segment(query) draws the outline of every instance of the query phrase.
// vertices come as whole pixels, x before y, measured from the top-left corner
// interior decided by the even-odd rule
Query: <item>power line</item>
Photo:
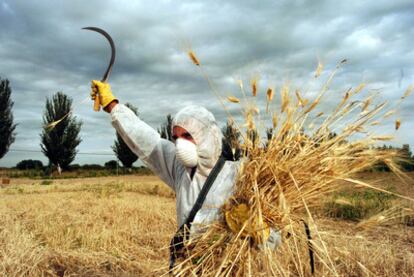
[[[115,154],[106,153],[88,152],[78,152],[75,154],[84,155],[89,155],[106,156],[115,156]],[[43,152],[39,150],[21,149],[9,149],[9,151],[14,152],[22,152],[39,153],[43,153]]]

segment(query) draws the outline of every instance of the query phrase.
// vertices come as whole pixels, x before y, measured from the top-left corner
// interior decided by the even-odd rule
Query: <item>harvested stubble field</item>
[[[176,228],[174,194],[155,176],[122,176],[115,177],[51,180],[12,179],[10,186],[0,190],[0,276],[159,276],[165,274],[168,263],[168,243]],[[329,247],[333,260],[338,266],[338,274],[344,276],[414,276],[414,228],[403,224],[394,224],[387,226],[375,226],[368,230],[356,230],[356,222],[328,218],[322,215],[327,211],[320,211],[317,221],[320,232]],[[390,188],[405,195],[414,196],[414,183],[401,185],[399,180],[387,173],[362,175],[362,179],[381,179],[383,187]]]

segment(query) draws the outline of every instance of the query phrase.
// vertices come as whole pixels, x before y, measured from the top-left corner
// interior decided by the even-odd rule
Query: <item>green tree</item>
[[[231,121],[228,121],[226,125],[222,129],[223,136],[222,143],[222,153],[224,157],[228,160],[237,160],[241,157],[240,138],[241,134]]]
[[[111,160],[109,161],[104,164],[105,168],[112,169],[116,169],[118,166],[118,162],[115,160]]]
[[[272,128],[267,128],[266,130],[266,134],[267,142],[271,141],[273,137],[273,135],[274,129]]]
[[[413,171],[414,169],[414,161],[412,157],[412,152],[411,152],[409,144],[403,144],[402,148],[399,149],[399,150],[401,154],[401,160],[399,164],[403,170],[404,169],[406,171]]]
[[[260,139],[260,137],[258,131],[255,129],[251,129],[246,131],[246,136],[248,140],[254,144],[255,144],[259,143]]]
[[[161,137],[170,141],[173,141],[172,134],[172,123],[173,119],[171,115],[172,114],[168,114],[166,118],[166,121],[160,126],[160,130],[159,128],[158,131]]]
[[[264,148],[265,149],[267,150],[271,141],[272,141],[274,132],[274,128],[266,128],[266,139],[265,143]]]
[[[10,146],[15,140],[16,133],[14,131],[17,125],[13,123],[13,118],[12,109],[14,102],[10,99],[11,93],[11,88],[9,84],[9,80],[0,78],[0,160],[8,151]]]
[[[63,93],[58,91],[52,98],[47,98],[43,119],[44,126],[41,135],[41,148],[43,153],[49,160],[49,165],[59,166],[63,169],[67,169],[70,164],[75,158],[77,152],[76,148],[82,140],[80,139],[79,134],[82,124],[71,113],[72,99]]]
[[[37,169],[35,170],[43,169],[43,163],[39,160],[33,160],[29,159],[27,160],[23,160],[16,164],[16,168],[21,170],[32,169]]]
[[[133,163],[138,159],[138,156],[133,152],[132,152],[128,146],[123,140],[119,133],[117,132],[116,137],[117,135],[117,138],[114,142],[112,149],[116,155],[119,160],[120,160],[124,167],[129,168],[131,168]],[[138,115],[138,111],[136,107],[129,103],[124,104],[130,109],[137,115]]]

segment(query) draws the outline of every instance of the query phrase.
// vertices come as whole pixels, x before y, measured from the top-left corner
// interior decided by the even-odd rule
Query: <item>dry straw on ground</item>
[[[121,176],[119,177],[107,177],[51,180],[47,186],[42,180],[24,179],[12,179],[9,187],[0,189],[0,276],[159,276],[165,274],[168,263],[168,243],[176,229],[175,214],[175,200],[170,189],[154,176]],[[373,276],[414,276],[414,254],[412,248],[414,244],[414,231],[412,227],[403,228],[399,225],[366,229],[362,232],[355,229],[355,223],[324,218],[316,218],[321,236],[327,244],[334,263],[338,265],[338,273],[342,276],[366,276],[366,268],[374,273]],[[387,173],[377,174],[366,173],[364,179],[383,178],[381,185],[398,184],[398,180]],[[398,187],[400,193],[412,191],[413,182],[405,187]],[[247,255],[253,260],[260,252],[253,248]],[[282,258],[287,259],[293,254],[281,249]],[[228,235],[227,229],[218,229],[223,233]],[[317,275],[323,272],[317,271]]]
[[[179,276],[277,276],[306,276],[311,274],[310,256],[314,256],[317,275],[339,275],[339,268],[344,267],[341,250],[333,251],[334,245],[328,245],[314,221],[312,210],[323,204],[324,199],[328,194],[340,189],[344,186],[359,186],[391,193],[373,186],[354,177],[356,173],[371,168],[380,163],[385,163],[404,183],[404,175],[397,166],[400,153],[395,150],[380,150],[375,148],[378,142],[392,140],[394,134],[380,132],[385,129],[378,127],[390,114],[385,103],[376,103],[375,94],[369,93],[363,100],[359,99],[364,92],[365,84],[360,84],[356,88],[345,91],[333,110],[322,118],[327,109],[320,105],[330,86],[336,72],[346,60],[340,62],[336,68],[329,76],[316,97],[306,100],[297,89],[293,94],[293,89],[287,85],[283,86],[280,92],[280,104],[277,108],[269,108],[269,103],[273,100],[274,92],[270,87],[264,95],[257,91],[257,82],[252,82],[253,97],[266,97],[266,114],[271,120],[273,125],[270,138],[265,142],[261,141],[260,127],[269,123],[262,116],[260,121],[252,106],[253,101],[245,97],[243,102],[233,96],[228,101],[241,104],[245,122],[238,125],[243,137],[241,145],[244,155],[235,190],[235,194],[223,208],[223,213],[234,211],[241,203],[249,208],[249,215],[239,232],[232,232],[225,220],[206,226],[206,232],[194,236],[186,244],[186,257],[176,266],[175,273]],[[282,243],[275,251],[259,243],[257,237],[267,237],[270,228],[281,231]],[[394,209],[360,224],[359,228],[368,228],[394,218],[397,214]],[[320,77],[323,66],[319,63],[314,78]],[[311,239],[305,234],[304,223],[310,226]],[[364,273],[369,274],[370,270],[357,260]],[[245,232],[253,226],[257,227],[254,232]],[[398,196],[413,201],[410,197]],[[399,122],[395,129],[401,127]],[[402,98],[406,97],[407,91]]]

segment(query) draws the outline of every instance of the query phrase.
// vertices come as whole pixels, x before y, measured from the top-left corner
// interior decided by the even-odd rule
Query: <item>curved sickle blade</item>
[[[114,65],[116,51],[114,42],[113,41],[110,35],[105,31],[99,28],[95,27],[85,27],[81,29],[89,30],[97,32],[101,34],[108,40],[111,47],[111,58],[108,66],[106,72],[105,72],[101,81],[105,83],[108,79],[112,69],[113,63]]]

